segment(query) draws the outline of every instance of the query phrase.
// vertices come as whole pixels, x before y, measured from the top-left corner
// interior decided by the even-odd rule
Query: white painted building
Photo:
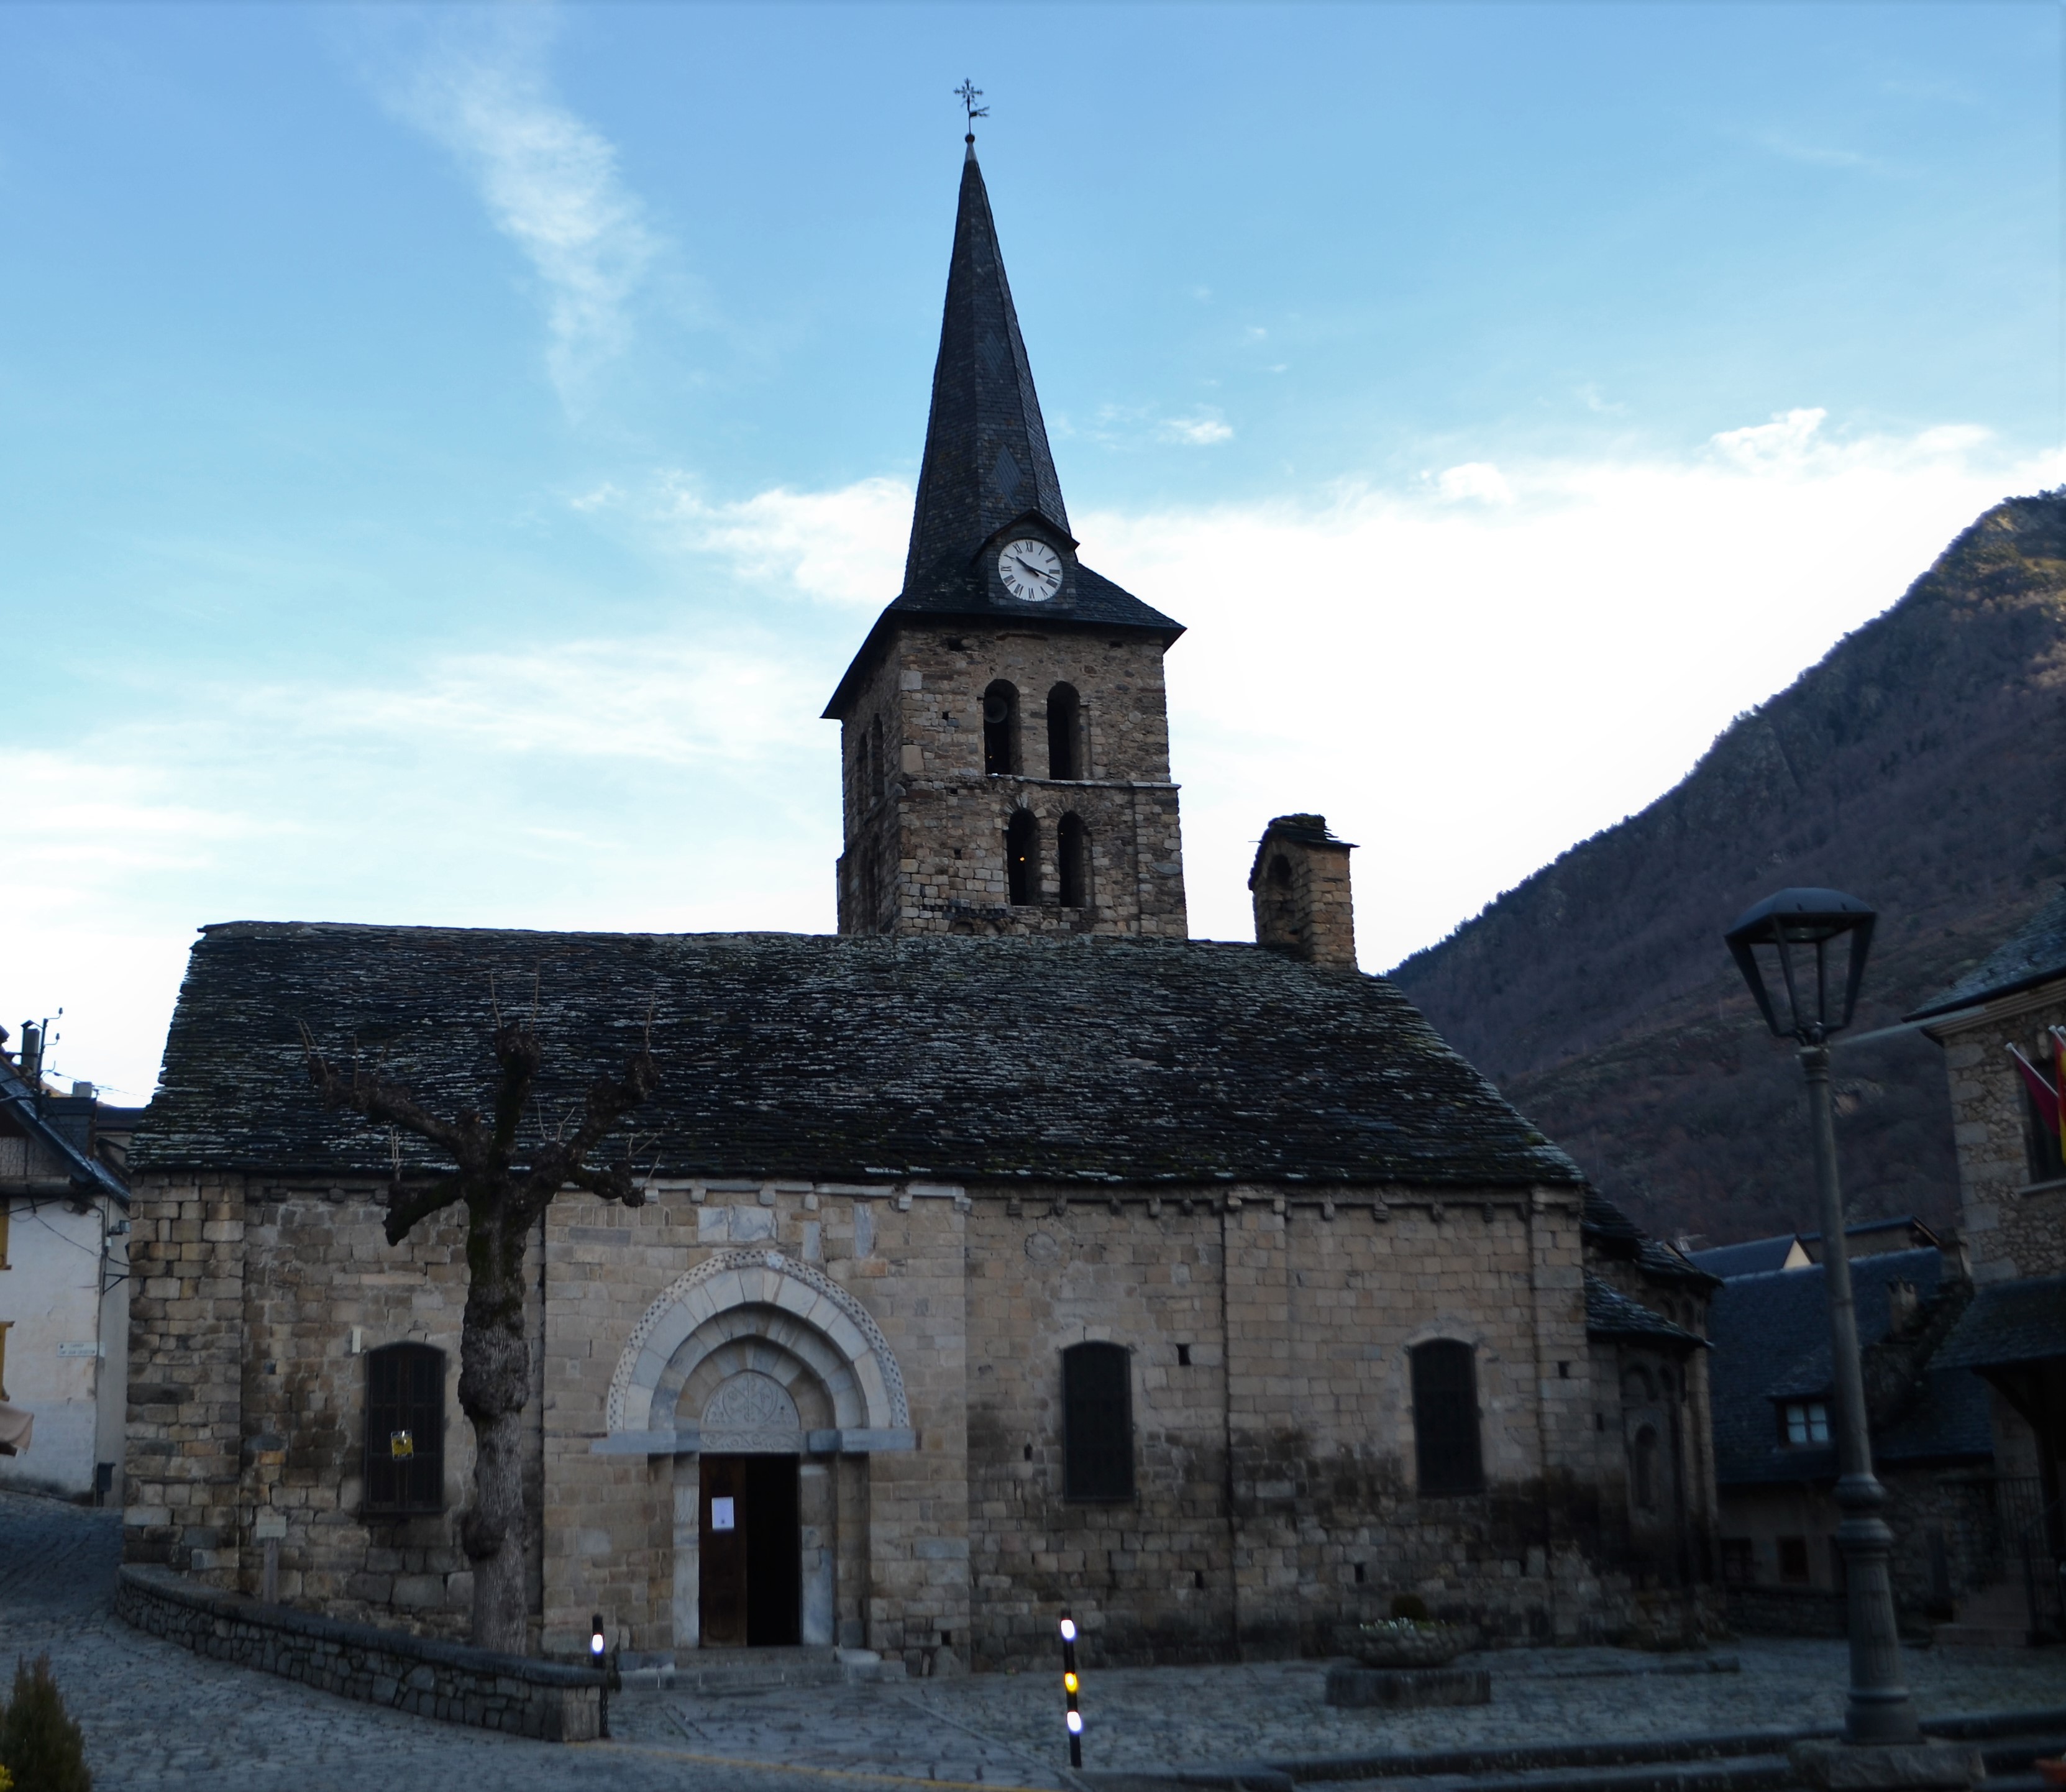
[[[26,1028],[21,1060],[0,1051],[0,1438],[19,1435],[22,1413],[30,1421],[25,1445],[16,1452],[0,1448],[0,1483],[117,1503],[127,1398],[128,1194],[119,1171],[136,1112],[101,1105],[90,1085],[75,1083],[72,1094],[59,1097],[42,1085],[37,1029]]]

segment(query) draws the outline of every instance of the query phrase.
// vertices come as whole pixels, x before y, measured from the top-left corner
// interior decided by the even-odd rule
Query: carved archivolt
[[[676,1281],[649,1308],[630,1333],[611,1380],[605,1416],[610,1432],[645,1430],[650,1421],[652,1394],[675,1350],[712,1316],[732,1308],[774,1307],[821,1335],[853,1371],[867,1404],[869,1424],[883,1429],[906,1429],[909,1424],[908,1402],[900,1367],[877,1324],[853,1296],[816,1269],[774,1249],[719,1251]]]

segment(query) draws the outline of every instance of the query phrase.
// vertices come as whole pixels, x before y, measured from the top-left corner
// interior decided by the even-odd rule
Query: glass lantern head
[[[1773,1035],[1807,1044],[1819,1044],[1851,1021],[1877,918],[1876,912],[1858,899],[1828,889],[1789,889],[1767,898],[1745,912],[1724,936],[1744,979]],[[1837,963],[1838,944],[1848,942],[1848,963]]]

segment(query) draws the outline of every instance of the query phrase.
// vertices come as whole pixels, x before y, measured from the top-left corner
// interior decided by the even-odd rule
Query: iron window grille
[[[1086,1343],[1071,1347],[1062,1352],[1064,1474],[1065,1497],[1074,1501],[1115,1502],[1132,1499],[1135,1488],[1130,1393],[1130,1352],[1123,1346],[1108,1343]]]
[[[396,1344],[371,1351],[367,1356],[364,1511],[393,1514],[440,1512],[444,1508],[443,1445],[445,1422],[445,1352],[419,1344]]]

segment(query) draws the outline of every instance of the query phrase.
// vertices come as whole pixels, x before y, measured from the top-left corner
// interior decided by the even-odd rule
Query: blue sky
[[[164,4],[0,9],[0,578],[15,771],[0,1012],[66,1011],[59,1065],[141,1097],[195,925],[242,916],[603,927],[829,927],[839,825],[834,732],[816,712],[901,568],[958,173],[958,81],[986,89],[979,146],[1072,517],[1090,562],[1192,626],[1169,660],[1195,931],[1244,937],[1249,845],[1270,813],[1317,807],[1356,841],[1363,959],[1376,970],[1440,935],[1559,849],[1667,789],[1724,725],[1886,604],[1986,504],[2061,480],[2060,13],[2053,5],[268,7]]]

